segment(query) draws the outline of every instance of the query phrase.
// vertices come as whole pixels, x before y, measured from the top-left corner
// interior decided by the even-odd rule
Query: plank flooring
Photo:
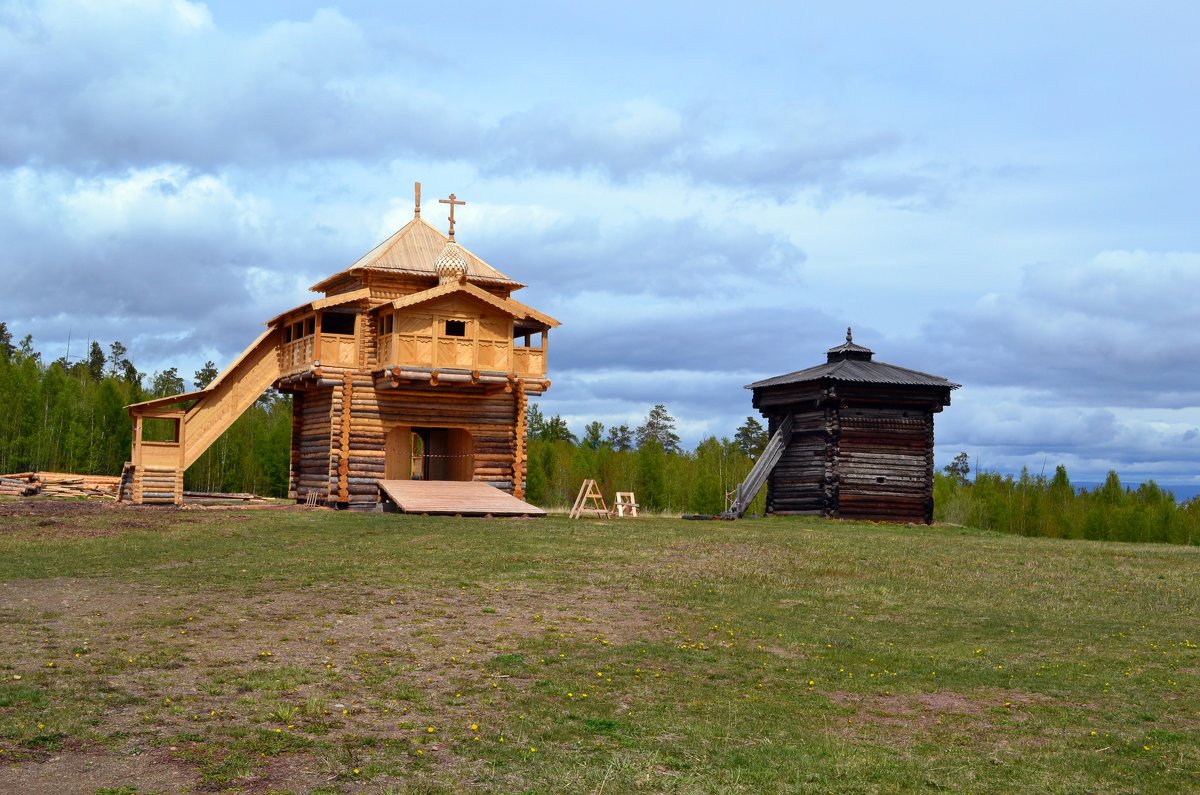
[[[462,515],[467,516],[545,516],[545,511],[486,483],[475,481],[441,481],[379,480],[379,487],[385,496],[393,502],[402,513]]]

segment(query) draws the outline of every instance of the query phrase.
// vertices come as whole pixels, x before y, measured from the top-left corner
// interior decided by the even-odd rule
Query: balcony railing
[[[430,335],[397,334],[383,334],[378,338],[377,351],[378,363],[382,366],[392,365],[439,369],[477,370],[483,372],[515,373],[529,377],[542,377],[546,374],[545,348],[516,346],[510,341],[488,340],[473,340],[468,338],[444,337],[435,338]]]
[[[308,336],[282,345],[280,351],[280,369],[285,372],[303,367],[318,361],[332,365],[351,367],[358,365],[356,342],[354,337],[349,335],[321,334],[319,351],[316,344],[317,336]]]

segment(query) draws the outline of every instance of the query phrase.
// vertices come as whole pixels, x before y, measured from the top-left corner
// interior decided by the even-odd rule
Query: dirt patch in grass
[[[115,754],[102,751],[91,751],[57,754],[44,761],[0,767],[0,792],[28,795],[60,795],[65,792],[91,793],[103,788],[120,791],[123,786],[129,791],[174,793],[194,791],[198,783],[198,777],[193,768],[174,763],[168,754],[158,750],[141,754]]]
[[[951,691],[905,694],[884,694],[835,692],[828,695],[830,701],[852,712],[839,727],[839,734],[860,741],[880,742],[907,754],[920,741],[968,735],[980,742],[989,737],[993,753],[1009,753],[1019,741],[1013,728],[1029,719],[1028,707],[1054,703],[1050,698],[1017,691],[1007,690],[985,695],[971,696]]]
[[[190,516],[188,511],[172,506],[137,506],[105,500],[30,498],[0,502],[0,535],[8,533],[30,540],[78,539],[108,537],[132,531],[159,530],[181,524],[191,524],[200,521],[199,517]],[[232,521],[239,520],[231,516]]]
[[[666,609],[644,595],[592,586],[577,588],[519,585],[408,590],[325,585],[250,594],[203,591],[180,593],[164,586],[60,578],[0,583],[0,617],[12,630],[0,643],[0,680],[48,691],[76,690],[84,701],[77,715],[46,716],[47,729],[92,737],[85,749],[106,745],[114,754],[82,753],[99,771],[111,759],[136,759],[147,747],[168,754],[175,769],[198,771],[201,788],[241,787],[251,792],[339,785],[357,792],[354,769],[371,772],[374,788],[408,768],[467,764],[455,751],[483,732],[499,734],[498,726],[561,654],[574,656],[583,648],[667,637]],[[30,747],[13,746],[8,757],[24,759],[6,770],[12,781],[41,780],[63,784],[79,762],[50,760]],[[114,786],[98,774],[96,786]]]
[[[222,525],[232,526],[252,520],[254,514],[243,504],[137,505],[106,500],[33,497],[17,499],[0,499],[0,534],[13,533],[32,540],[75,539],[109,537],[132,531],[159,530],[211,522],[212,512],[220,512]],[[321,510],[285,502],[266,504],[254,504],[254,511],[304,511]]]

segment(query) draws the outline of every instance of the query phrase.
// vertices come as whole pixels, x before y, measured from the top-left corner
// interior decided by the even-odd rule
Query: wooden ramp
[[[379,487],[383,494],[394,503],[402,513],[440,514],[473,516],[545,516],[545,511],[486,483],[470,481],[379,480]]]
[[[788,412],[775,433],[770,439],[764,450],[746,478],[736,489],[727,496],[729,504],[726,511],[719,517],[725,519],[736,519],[741,518],[779,460],[790,441],[793,424],[793,414]]]

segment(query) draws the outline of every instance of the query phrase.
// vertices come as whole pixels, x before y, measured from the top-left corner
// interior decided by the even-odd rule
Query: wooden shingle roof
[[[435,262],[447,243],[448,237],[418,216],[346,269],[310,287],[314,291],[323,291],[340,277],[357,271],[372,270],[436,277]],[[459,244],[460,250],[467,262],[468,269],[467,274],[468,281],[479,284],[502,285],[514,290],[525,286],[508,277]]]

